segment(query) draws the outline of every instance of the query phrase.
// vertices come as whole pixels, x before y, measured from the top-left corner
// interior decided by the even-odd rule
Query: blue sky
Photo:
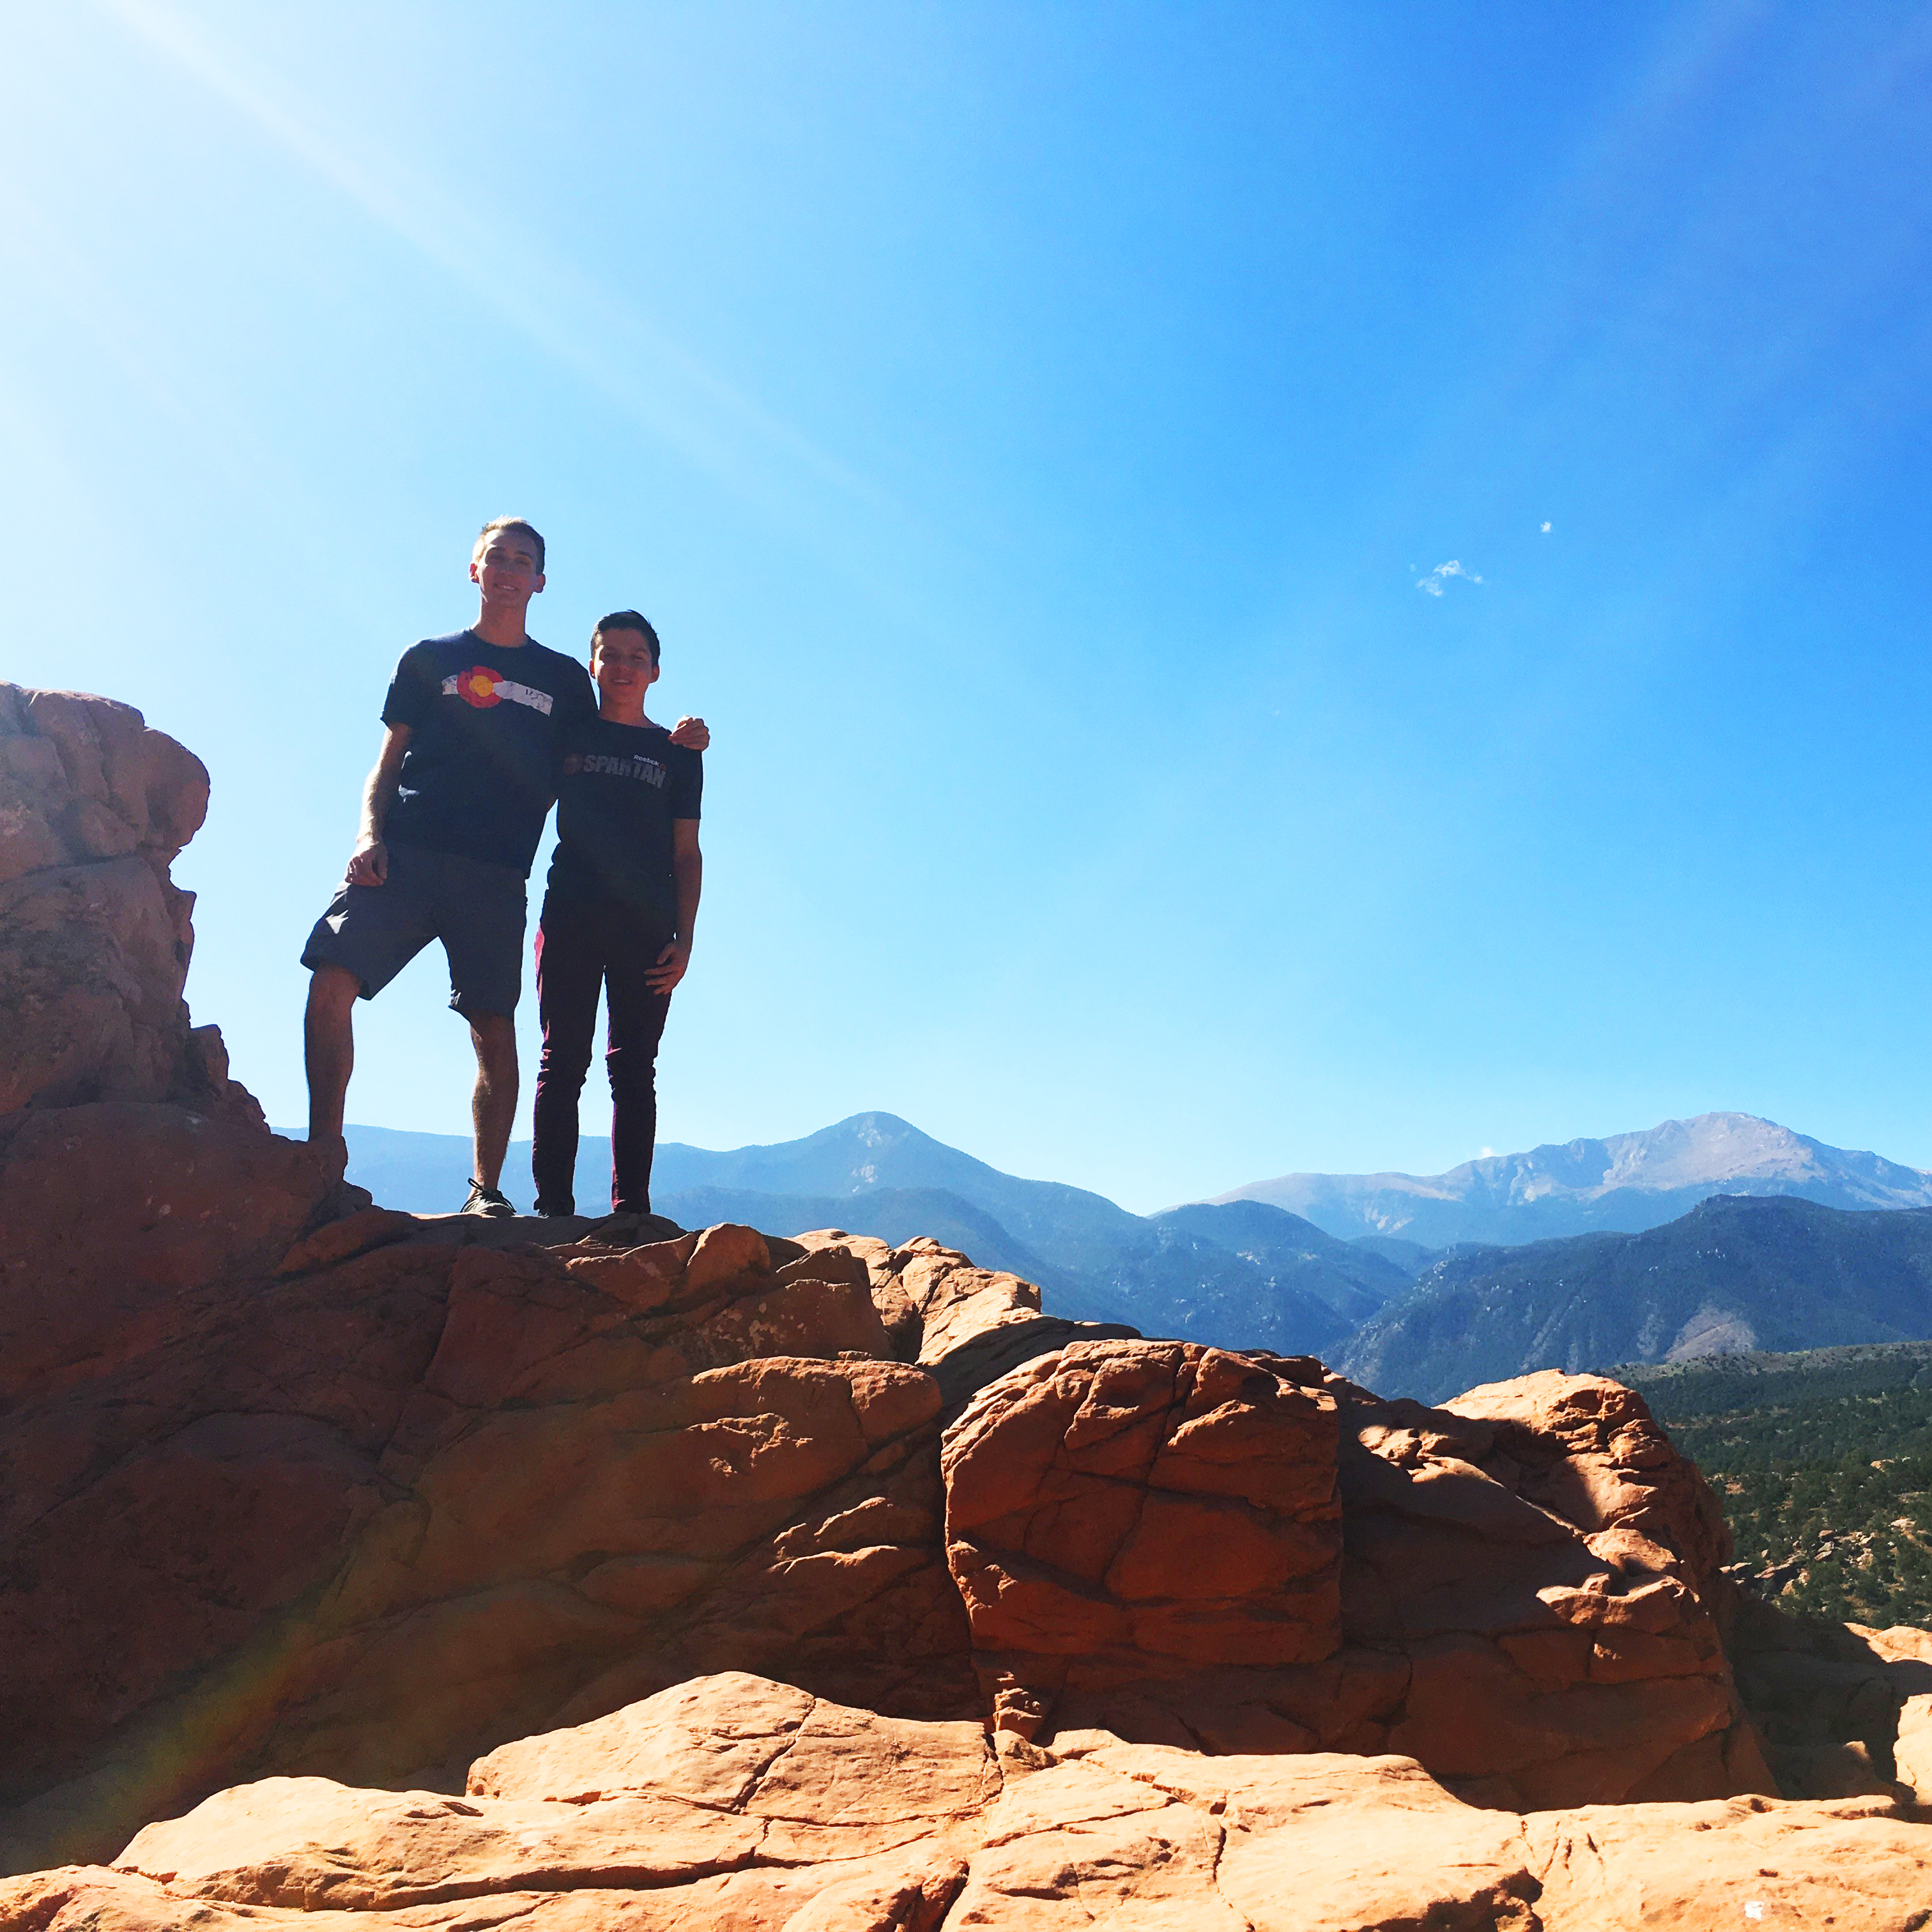
[[[409,642],[469,621],[468,542],[488,515],[529,514],[552,550],[534,634],[580,651],[602,609],[635,603],[665,638],[661,715],[709,718],[706,906],[660,1066],[664,1136],[712,1147],[780,1139],[880,1106],[1008,1169],[1078,1181],[1143,1210],[1293,1168],[1436,1170],[1472,1155],[1731,1106],[1932,1167],[1927,813],[1928,212],[1932,18],[1918,9],[1726,4],[508,6],[81,0],[6,10],[0,97],[0,500],[14,569],[0,675],[129,700],[208,763],[213,812],[176,873],[201,896],[190,998],[277,1120],[300,1118],[298,947],[346,856],[386,676]],[[464,1130],[470,1053],[432,954],[362,1014],[352,1120]]]

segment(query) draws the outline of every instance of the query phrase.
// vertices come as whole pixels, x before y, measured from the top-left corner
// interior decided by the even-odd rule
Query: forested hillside
[[[1932,1624],[1932,1344],[1913,1344],[1712,1358],[1675,1366],[1624,1365],[1605,1372],[1641,1390],[1678,1444],[1698,1463],[1720,1495],[1737,1543],[1737,1556],[1786,1609],[1876,1626]]]

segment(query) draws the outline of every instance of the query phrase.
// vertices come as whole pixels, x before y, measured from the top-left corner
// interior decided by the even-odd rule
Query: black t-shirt
[[[509,648],[490,645],[469,631],[418,643],[400,661],[382,712],[384,724],[408,725],[412,734],[400,769],[398,791],[386,818],[385,836],[401,843],[508,866],[527,876],[553,800],[566,733],[594,718],[596,704],[588,674],[580,662],[530,641]]]
[[[557,844],[548,877],[548,890],[569,900],[610,899],[652,910],[670,920],[676,915],[673,820],[700,818],[704,770],[700,754],[672,744],[667,730],[655,724],[628,726],[598,718],[567,735],[558,795]]]

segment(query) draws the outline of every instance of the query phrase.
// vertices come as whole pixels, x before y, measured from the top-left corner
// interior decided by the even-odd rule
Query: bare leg
[[[353,1065],[352,1012],[361,984],[355,974],[340,966],[325,964],[314,969],[304,1017],[304,1057],[310,1101],[308,1142],[346,1163],[346,1148],[342,1133],[346,1090]]]
[[[513,1018],[507,1015],[480,1015],[470,1020],[478,1070],[472,1094],[472,1122],[474,1134],[474,1178],[492,1190],[497,1187],[518,1106],[519,1081],[517,1049]]]

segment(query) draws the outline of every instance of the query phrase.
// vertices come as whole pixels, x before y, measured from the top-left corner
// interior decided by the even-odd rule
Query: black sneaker
[[[560,1205],[548,1204],[540,1198],[536,1204],[534,1211],[538,1216],[544,1218],[574,1218],[576,1212],[573,1202]]]
[[[517,1211],[512,1204],[501,1192],[472,1179],[468,1196],[460,1212],[491,1217],[514,1217]]]

